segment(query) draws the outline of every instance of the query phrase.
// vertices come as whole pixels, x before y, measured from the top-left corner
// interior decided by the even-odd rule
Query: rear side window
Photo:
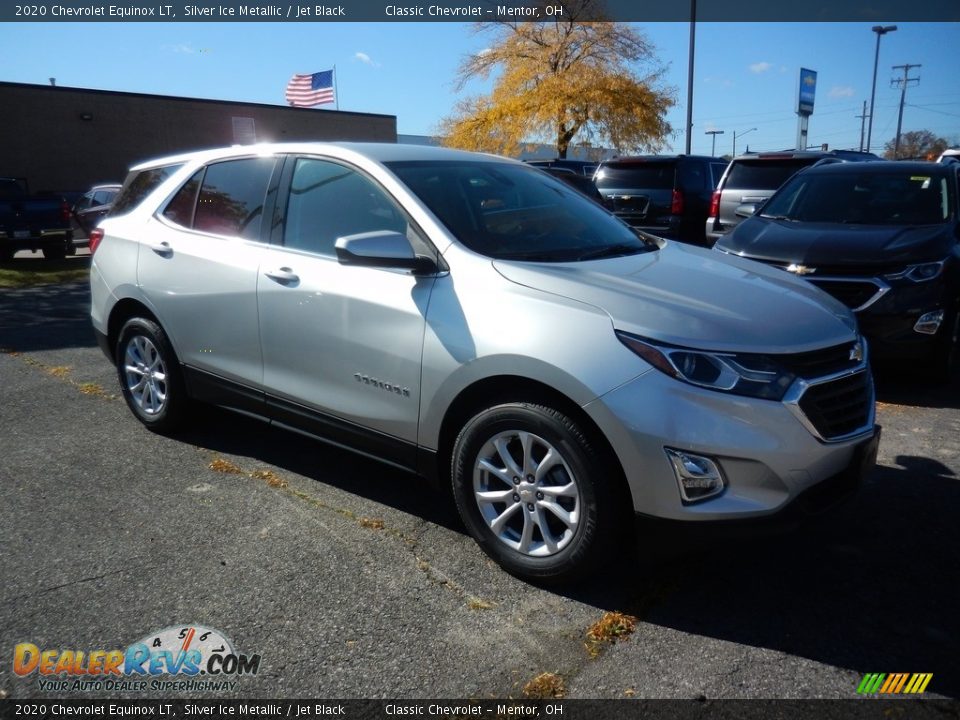
[[[131,210],[138,205],[155,189],[181,168],[183,164],[177,164],[129,173],[121,190],[111,208],[109,215],[114,216],[120,215]]]
[[[275,158],[248,158],[214,163],[207,167],[200,188],[192,225],[194,229],[220,235],[239,236],[251,239],[259,239],[264,205],[270,179],[276,163]]]
[[[678,169],[678,174],[679,184],[682,189],[689,192],[700,192],[706,189],[707,178],[706,177],[707,167],[706,163],[693,160],[688,160],[679,164]]]
[[[815,159],[806,159],[748,160],[735,162],[731,165],[724,189],[773,190],[778,188],[799,170],[813,163]]]
[[[723,174],[727,167],[727,163],[710,163],[710,165],[712,176],[711,180],[713,189],[714,189],[718,186]]]
[[[635,189],[673,189],[674,185],[675,169],[675,163],[611,163],[601,167],[596,176],[595,181],[598,188]]]

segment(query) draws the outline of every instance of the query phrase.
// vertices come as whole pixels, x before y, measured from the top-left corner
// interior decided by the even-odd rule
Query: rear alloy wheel
[[[116,351],[117,371],[122,393],[129,407],[141,422],[150,429],[159,432],[168,432],[179,426],[187,400],[179,368],[179,363],[165,334],[158,324],[144,318],[133,318],[124,325],[120,333]]]
[[[601,554],[616,533],[617,517],[613,489],[616,479],[579,426],[564,414],[549,407],[523,403],[508,403],[482,411],[468,422],[455,443],[453,461],[453,489],[458,509],[465,525],[482,549],[507,570],[519,576],[535,579],[570,580],[596,567]]]

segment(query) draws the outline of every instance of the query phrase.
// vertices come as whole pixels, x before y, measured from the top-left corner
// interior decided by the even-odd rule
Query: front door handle
[[[155,253],[164,257],[170,257],[173,253],[173,249],[167,241],[157,243],[151,243],[149,246]]]
[[[282,268],[266,271],[265,275],[278,283],[287,285],[294,284],[299,282],[299,276],[293,272],[291,268],[287,267],[280,267]]]

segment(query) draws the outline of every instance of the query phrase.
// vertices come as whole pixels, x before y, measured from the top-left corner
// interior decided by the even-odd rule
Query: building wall
[[[0,176],[26,177],[32,191],[81,191],[98,182],[122,182],[130,166],[148,159],[186,151],[251,142],[329,140],[396,142],[396,116],[207,100],[0,82]],[[248,133],[252,126],[255,138]]]

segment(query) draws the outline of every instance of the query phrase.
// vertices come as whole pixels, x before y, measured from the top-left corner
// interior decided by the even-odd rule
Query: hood
[[[659,251],[589,262],[552,264],[494,260],[494,267],[511,282],[593,305],[610,315],[615,328],[664,343],[705,350],[739,352],[794,353],[823,348],[854,339],[856,324],[851,312],[843,305],[805,281],[777,269],[716,252],[677,243],[668,243]]]
[[[864,265],[876,264],[889,265],[941,260],[950,251],[952,223],[923,226],[878,226],[825,223],[801,223],[755,216],[744,221],[728,234],[720,238],[717,245],[727,251],[759,260],[816,266],[827,265],[834,268],[850,264],[862,269]]]

